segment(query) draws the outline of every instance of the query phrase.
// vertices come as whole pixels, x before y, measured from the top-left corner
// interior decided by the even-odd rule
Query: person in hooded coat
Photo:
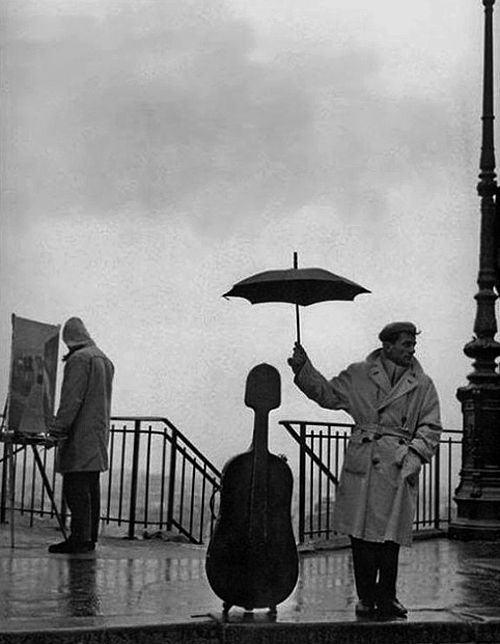
[[[49,434],[59,438],[56,457],[56,471],[63,475],[63,494],[71,514],[70,535],[67,540],[49,547],[50,553],[75,553],[93,551],[97,542],[100,514],[100,473],[108,469],[108,446],[112,389],[114,367],[111,361],[95,344],[81,319],[73,316],[64,325],[62,334],[63,340],[69,351],[63,359],[65,363],[59,408],[50,428]]]
[[[429,462],[437,450],[441,431],[439,399],[434,385],[414,356],[417,330],[412,322],[395,322],[384,327],[379,335],[382,345],[361,362],[350,365],[336,377],[328,380],[314,368],[303,347],[297,343],[288,362],[295,374],[294,382],[303,393],[322,407],[347,411],[355,422],[346,450],[333,510],[333,530],[351,537],[354,573],[358,598],[356,614],[362,617],[405,617],[408,611],[399,601],[396,594],[399,547],[411,545],[419,472],[423,463]]]

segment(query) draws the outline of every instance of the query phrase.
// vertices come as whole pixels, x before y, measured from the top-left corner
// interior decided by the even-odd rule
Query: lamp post
[[[479,181],[477,189],[481,202],[480,254],[479,258],[478,291],[475,297],[477,305],[473,340],[464,346],[464,353],[473,360],[473,372],[467,376],[469,384],[458,389],[457,397],[461,403],[463,419],[462,462],[459,485],[455,492],[454,499],[457,505],[457,518],[450,524],[449,537],[465,540],[500,540],[500,375],[496,361],[500,353],[500,345],[495,339],[497,328],[495,313],[498,286],[500,229],[499,196],[495,170],[493,76],[493,8],[496,0],[481,0],[484,7],[484,58],[482,140]]]

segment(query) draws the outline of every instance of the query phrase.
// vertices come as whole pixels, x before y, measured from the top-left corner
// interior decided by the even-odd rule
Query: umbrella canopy
[[[237,283],[223,297],[242,297],[253,303],[284,302],[306,306],[316,303],[333,300],[353,300],[358,294],[371,292],[358,284],[321,268],[304,268],[300,269],[272,270],[256,274]]]
[[[300,344],[300,327],[298,306],[308,306],[312,304],[327,301],[341,300],[346,301],[352,300],[361,293],[371,293],[367,289],[352,281],[323,269],[319,268],[297,268],[297,254],[294,253],[294,268],[282,270],[271,270],[259,273],[242,280],[234,285],[231,290],[224,294],[224,297],[239,297],[247,299],[253,304],[259,303],[282,302],[296,304],[297,339]]]

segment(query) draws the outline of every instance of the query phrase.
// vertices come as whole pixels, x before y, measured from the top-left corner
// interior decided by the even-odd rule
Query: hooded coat
[[[71,318],[65,325],[63,331],[63,339],[70,350],[64,359],[65,364],[59,409],[52,426],[52,432],[65,439],[58,447],[56,462],[56,470],[61,473],[81,471],[103,471],[109,469],[108,448],[112,387],[114,372],[114,366],[107,356],[97,347],[79,318]]]
[[[335,531],[368,541],[383,542],[388,540],[407,546],[411,546],[418,482],[402,476],[403,462],[410,449],[418,454],[423,462],[429,462],[435,453],[439,444],[441,429],[439,402],[434,384],[415,358],[393,387],[382,362],[382,349],[377,349],[362,362],[353,364],[329,381],[314,368],[308,359],[295,378],[295,383],[310,398],[323,407],[344,411],[351,415],[355,423],[346,450],[335,501],[332,520]]]

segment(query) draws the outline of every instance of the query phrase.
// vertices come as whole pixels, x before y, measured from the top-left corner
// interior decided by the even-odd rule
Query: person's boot
[[[374,616],[376,611],[375,608],[375,603],[371,601],[360,599],[357,603],[355,607],[355,613],[357,617],[364,618],[370,618]]]
[[[397,598],[392,598],[394,599],[383,601],[377,604],[377,617],[382,620],[389,620],[395,618],[407,618],[408,611],[405,606],[401,604]]]

